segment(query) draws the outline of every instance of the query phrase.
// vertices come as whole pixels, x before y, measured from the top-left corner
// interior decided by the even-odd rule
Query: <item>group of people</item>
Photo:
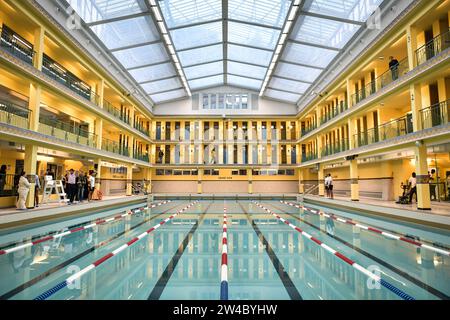
[[[409,202],[410,204],[415,196],[417,202],[417,177],[414,171],[408,181],[407,185],[401,184],[401,186],[404,190],[404,197],[406,194],[409,198]],[[437,193],[436,195],[436,190],[438,186],[436,176],[436,169],[432,169],[428,173],[429,178],[430,200],[438,200]],[[446,178],[448,196],[450,199],[450,174],[448,174]]]
[[[75,171],[74,169],[70,169],[62,178],[63,187],[67,194],[69,200],[68,204],[79,203],[83,202],[86,198],[88,201],[92,201],[92,196],[95,189],[95,175],[93,170],[90,170],[87,175],[82,171]]]
[[[95,173],[92,169],[86,176],[83,171],[75,171],[74,169],[70,169],[62,178],[63,186],[69,200],[68,204],[79,203],[85,200],[91,201],[95,188]],[[18,196],[16,206],[20,210],[27,210],[26,201],[31,185],[25,171],[22,171],[19,176],[17,187]],[[39,194],[41,187],[41,183],[38,175],[34,175],[35,182],[34,205],[35,207],[39,207]],[[45,174],[47,176],[51,176],[54,181],[55,174],[51,170],[47,170]]]

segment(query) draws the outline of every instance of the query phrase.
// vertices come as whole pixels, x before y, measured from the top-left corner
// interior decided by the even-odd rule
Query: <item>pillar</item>
[[[97,149],[101,149],[102,147],[102,138],[103,124],[103,120],[101,117],[97,117],[95,120],[94,125],[95,143],[95,145]]]
[[[33,131],[38,131],[39,120],[40,110],[41,92],[42,92],[41,86],[36,84],[32,82],[30,85],[30,90],[28,107],[31,112],[30,115],[29,121],[29,125],[28,129],[32,130]]]
[[[427,148],[424,143],[420,143],[420,145],[415,148],[415,159],[417,187],[417,205],[418,209],[423,210],[431,210],[431,206],[429,186],[429,180],[427,160]]]
[[[318,164],[318,180],[319,192],[319,196],[324,196],[324,173],[323,164]]]
[[[203,171],[202,169],[198,169],[198,174],[197,189],[197,193],[200,194],[202,193],[202,179]]]
[[[248,193],[251,194],[253,193],[252,178],[252,169],[247,169],[248,185]]]
[[[419,84],[412,84],[410,87],[410,92],[411,106],[412,116],[413,128],[414,132],[422,130],[422,125],[421,120],[420,111],[422,108],[422,102],[421,85]]]
[[[127,170],[126,187],[126,194],[127,196],[131,196],[132,194],[132,169],[133,165],[131,164],[127,164]]]
[[[359,193],[358,174],[358,168],[357,159],[352,159],[354,160],[350,160],[350,173],[351,193],[351,200],[354,201],[359,201]]]
[[[303,170],[302,169],[298,169],[299,188],[299,194],[303,194],[304,192]]]
[[[35,68],[41,71],[42,70],[43,60],[44,47],[45,29],[41,26],[39,26],[35,29],[34,34],[34,38],[33,49],[36,51],[34,59],[33,64]]]
[[[100,190],[101,186],[101,160],[99,157],[96,162],[97,166],[95,180],[95,188],[96,190]]]
[[[355,133],[355,120],[351,119],[348,119],[348,133],[349,149],[353,149],[358,147],[355,143],[354,135]]]
[[[409,69],[410,71],[414,69],[417,64],[416,54],[417,44],[417,32],[415,27],[409,26],[408,26],[406,30],[407,38],[407,49],[408,59]]]
[[[26,145],[25,148],[24,167],[24,171],[26,172],[28,180],[30,183],[30,189],[26,201],[26,208],[34,208],[35,186],[36,165],[37,161],[37,154],[38,146],[34,145]]]
[[[146,171],[146,179],[148,182],[147,187],[146,185],[146,190],[148,194],[151,194],[152,192],[152,168],[147,168]]]

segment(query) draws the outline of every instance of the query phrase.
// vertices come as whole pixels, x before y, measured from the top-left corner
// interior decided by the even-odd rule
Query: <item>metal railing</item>
[[[399,62],[397,66],[389,69],[382,74],[373,81],[368,84],[363,88],[358,91],[351,96],[352,105],[355,105],[380,90],[384,87],[395,81],[405,75],[409,70],[409,66],[408,59],[404,58]]]
[[[148,129],[143,126],[140,122],[135,122],[133,127],[139,131],[147,136],[150,136],[150,133]]]
[[[313,124],[309,126],[301,129],[301,132],[302,136],[303,136],[311,132],[317,128],[318,127],[314,124]]]
[[[349,150],[349,139],[342,139],[342,140],[335,141],[337,142],[331,144],[327,144],[322,147],[321,156],[323,157],[338,153]]]
[[[101,148],[102,150],[118,154],[125,156],[129,156],[129,153],[128,148],[121,146],[117,141],[113,141],[106,138],[102,138],[102,146]]]
[[[437,36],[419,48],[415,51],[416,57],[417,65],[420,65],[434,57],[446,49],[450,47],[450,29],[445,32]]]
[[[437,126],[446,124],[450,122],[450,98],[449,100],[435,104],[429,107],[419,110],[419,118],[421,122],[421,128],[426,129]]]
[[[78,78],[65,68],[56,62],[44,53],[43,57],[43,61],[42,72],[48,76],[62,84],[68,88],[82,97],[98,105],[100,100],[98,95],[94,92],[90,90],[92,89],[88,85]]]
[[[0,47],[4,48],[7,51],[11,54],[25,62],[33,65],[34,58],[36,53],[33,49],[33,45],[29,42],[16,33],[11,29],[4,25],[0,29],[1,34],[0,43]]]
[[[80,128],[70,123],[64,122],[56,119],[52,119],[47,117],[40,117],[39,122],[38,132],[71,142],[87,146],[94,148],[96,147],[96,135],[86,130]]]
[[[12,103],[0,100],[0,122],[15,126],[20,128],[27,129],[29,128],[29,123],[31,111],[22,107],[16,105]]]
[[[317,152],[310,152],[302,154],[302,162],[305,162],[317,159],[318,157],[318,156]]]
[[[133,158],[139,160],[146,162],[149,162],[149,158],[148,154],[138,153],[140,152],[137,152],[133,153]]]
[[[413,132],[412,116],[413,115],[409,114],[407,115],[379,126],[360,133],[354,135],[354,148],[355,148],[375,143],[389,139],[408,134]]]

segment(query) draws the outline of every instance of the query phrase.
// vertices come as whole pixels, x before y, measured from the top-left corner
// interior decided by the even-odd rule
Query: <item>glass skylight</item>
[[[293,15],[293,0],[227,0],[227,17],[224,17],[222,0],[156,0],[164,22],[156,23],[153,19],[154,13],[149,0],[66,0],[96,35],[156,103],[185,96],[188,90],[178,88],[184,87],[179,75],[185,75],[191,90],[227,84],[248,88],[260,91],[272,59],[277,66],[269,77],[265,95],[274,99],[294,102],[303,95],[347,45],[384,0],[304,0],[300,2],[298,16]],[[283,31],[289,32],[283,45],[278,45]],[[179,60],[182,70],[177,71],[174,62]],[[162,36],[161,29],[167,31],[169,35]],[[296,21],[287,22],[288,15]]]

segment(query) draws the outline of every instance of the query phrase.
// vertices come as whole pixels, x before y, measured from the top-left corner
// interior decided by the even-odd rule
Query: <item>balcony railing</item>
[[[146,162],[149,162],[149,158],[148,154],[144,154],[135,152],[133,155],[133,158],[139,160]]]
[[[129,156],[129,153],[128,148],[126,148],[120,145],[118,142],[110,140],[106,138],[102,138],[102,150],[118,154],[125,156]]]
[[[331,108],[331,112],[329,114],[328,112],[323,115],[320,119],[320,124],[323,124],[327,122],[338,115],[340,113],[339,108],[339,106],[334,106],[336,107]]]
[[[82,97],[98,105],[100,100],[98,95],[94,92],[92,92],[90,86],[89,86],[51,58],[44,54],[43,57],[43,64],[42,71],[47,75],[65,86]]]
[[[32,111],[5,101],[0,101],[0,122],[15,126],[20,128],[27,129],[29,128],[29,123],[31,112]]]
[[[301,132],[302,136],[303,136],[311,132],[317,128],[318,127],[314,124],[313,124],[309,126],[301,129]]]
[[[58,138],[64,140],[87,146],[94,148],[96,147],[96,135],[90,132],[80,128],[72,124],[55,119],[51,119],[47,117],[41,117],[39,122],[38,132]]]
[[[33,49],[33,45],[5,25],[0,29],[1,31],[0,46],[11,54],[17,57],[23,61],[32,65],[33,64],[33,60],[35,56],[35,52]]]
[[[349,140],[347,139],[343,139],[331,144],[326,144],[322,149],[321,156],[323,157],[339,153],[345,151],[349,150]]]
[[[305,162],[317,159],[318,157],[317,153],[315,152],[310,152],[302,154],[302,162]]]
[[[137,122],[134,124],[134,128],[136,129],[147,136],[150,136],[150,133],[148,129],[144,127],[141,123]]]
[[[354,148],[355,148],[375,143],[408,134],[413,132],[412,116],[413,115],[409,114],[400,118],[386,123],[382,125],[354,135]]]
[[[419,118],[421,122],[421,128],[424,129],[446,124],[450,122],[450,100],[448,100],[431,106],[427,108],[421,109],[419,112]]]
[[[450,29],[445,32],[437,36],[423,46],[416,50],[416,55],[417,65],[423,64],[425,62],[434,57],[446,49],[450,47]]]
[[[356,104],[382,89],[383,88],[393,82],[405,75],[409,70],[408,58],[405,58],[400,61],[398,65],[386,71],[373,81],[371,82],[351,96],[352,105],[356,105]]]

